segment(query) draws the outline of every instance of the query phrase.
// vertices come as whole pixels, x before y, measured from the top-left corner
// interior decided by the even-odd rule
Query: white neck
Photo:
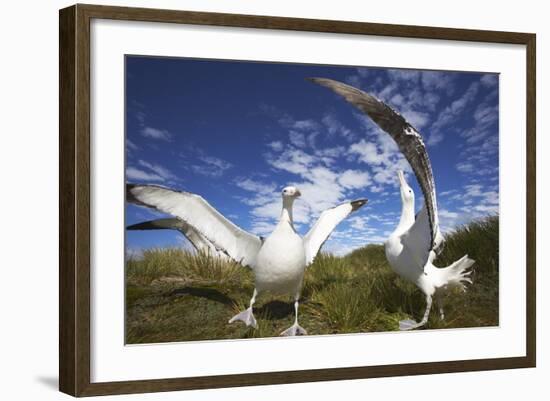
[[[288,222],[292,227],[293,223],[292,207],[293,205],[294,199],[289,197],[284,197],[283,200],[283,208],[281,213],[280,222]]]
[[[415,219],[414,212],[414,202],[402,202],[402,211],[399,223],[395,231],[395,233],[399,235],[409,230],[414,223]]]

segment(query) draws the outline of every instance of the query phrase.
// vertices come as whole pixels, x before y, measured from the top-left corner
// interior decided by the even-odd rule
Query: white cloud
[[[371,192],[375,193],[379,193],[383,191],[384,190],[383,186],[372,186],[370,189]],[[372,204],[372,200],[370,203]]]
[[[289,148],[276,158],[272,159],[268,157],[267,161],[275,168],[299,175],[307,174],[310,166],[315,162],[315,158],[302,150],[293,148]]]
[[[346,147],[341,146],[335,146],[337,147],[332,147],[321,149],[316,149],[314,153],[315,157],[316,157],[326,165],[328,166],[334,164],[339,157],[345,156]]]
[[[141,131],[141,135],[149,138],[167,141],[171,141],[172,139],[172,134],[166,130],[164,130],[147,126],[144,126]]]
[[[354,189],[363,188],[371,184],[370,174],[366,171],[352,170],[347,170],[342,173],[338,176],[338,181],[344,188],[349,189]]]
[[[215,178],[219,178],[224,174],[226,170],[230,169],[234,165],[222,159],[213,156],[209,156],[204,154],[199,154],[198,159],[203,163],[191,165],[191,169],[196,173],[207,176]]]
[[[164,180],[177,179],[177,177],[169,170],[157,164],[150,163],[146,161],[142,160],[138,160],[138,164],[142,167],[143,167],[153,172],[164,179]]]
[[[418,129],[420,129],[427,125],[429,121],[429,117],[428,113],[417,111],[410,110],[406,110],[401,113],[410,124]]]
[[[144,124],[146,116],[147,116],[146,113],[140,110],[139,110],[135,113],[135,117],[139,124],[142,125]],[[143,107],[143,105],[142,105],[138,107]]]
[[[404,81],[409,81],[413,83],[417,83],[419,81],[420,77],[420,71],[416,70],[396,69],[391,69],[387,71],[389,78]]]
[[[359,142],[355,143],[350,146],[349,151],[352,154],[358,154],[359,160],[365,163],[375,165],[379,165],[388,162],[387,158],[387,154],[378,151],[378,148],[375,143],[368,142],[362,138]]]
[[[475,99],[479,89],[479,83],[474,81],[466,90],[460,98],[455,100],[442,111],[441,111],[436,120],[431,126],[430,129],[431,134],[426,143],[431,146],[436,145],[444,139],[443,131],[442,130],[457,120],[464,111],[467,106]]]
[[[460,216],[459,215],[458,213],[449,211],[445,209],[440,209],[438,212],[440,218],[443,219],[455,219]]]
[[[290,131],[289,136],[290,142],[297,147],[302,148],[306,146],[306,139],[305,134],[300,132],[294,131]]]
[[[148,172],[132,167],[127,167],[126,171],[126,175],[127,179],[132,180],[148,181],[152,181],[163,182],[164,178],[157,174]]]
[[[271,183],[265,183],[253,180],[248,178],[244,179],[235,179],[235,184],[239,187],[247,191],[265,194],[267,194],[275,192],[277,188],[276,188],[275,184]]]
[[[456,169],[460,172],[465,173],[469,173],[473,171],[474,171],[475,167],[473,163],[467,162],[460,162],[456,164]]]
[[[348,219],[350,227],[357,230],[366,230],[368,226],[369,217],[367,216],[353,216]]]
[[[351,130],[344,126],[333,114],[329,113],[322,118],[322,122],[330,135],[340,135],[345,138],[351,140],[355,137]]]
[[[131,140],[127,138],[126,141],[126,147],[127,151],[135,151],[139,150],[139,147],[133,142]]]
[[[489,87],[493,87],[497,85],[499,80],[499,78],[498,74],[486,74],[481,77],[480,81],[484,86]]]
[[[490,124],[498,120],[498,105],[489,106],[485,103],[481,103],[476,109],[474,113],[474,118],[476,122],[480,124]]]
[[[423,88],[427,91],[443,91],[449,94],[453,93],[455,89],[455,85],[454,83],[455,79],[453,75],[449,73],[440,71],[423,71],[421,75],[421,80]]]
[[[372,171],[371,177],[375,183],[386,185],[386,184],[397,185],[396,175],[398,169],[407,172],[411,171],[409,164],[397,148],[395,144],[388,134],[384,133],[379,138],[378,144],[362,140],[350,146],[349,153],[358,155],[358,160],[368,165]],[[376,187],[370,189],[375,192],[381,192],[382,188]]]
[[[498,110],[498,105],[488,105],[487,103],[483,102],[476,107],[473,116],[475,122],[473,126],[461,133],[461,136],[465,138],[468,144],[474,144],[479,142],[492,134],[496,134],[496,129],[495,124],[498,120],[499,115]]]
[[[282,142],[280,141],[274,141],[268,144],[268,146],[274,151],[279,152],[283,150],[284,146]]]
[[[299,130],[310,131],[318,129],[318,125],[319,126],[317,122],[313,120],[297,120],[299,121],[294,121],[292,125],[293,128]]]
[[[394,93],[398,90],[399,86],[396,82],[391,82],[375,94],[378,98],[386,102],[387,102],[393,97]]]
[[[138,168],[134,166],[127,166],[126,173],[127,179],[132,180],[150,181],[161,182],[172,181],[177,180],[177,177],[169,170],[157,164],[152,163],[142,160],[138,160],[137,164],[138,163],[141,168]]]
[[[405,98],[400,94],[396,94],[390,99],[390,103],[397,106],[402,106],[405,100]]]

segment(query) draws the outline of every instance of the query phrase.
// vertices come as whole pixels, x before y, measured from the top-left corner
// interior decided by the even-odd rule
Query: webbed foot
[[[253,328],[257,328],[257,322],[253,314],[253,312],[252,307],[250,307],[244,311],[241,312],[231,318],[228,323],[232,323],[236,321],[240,321],[244,322],[247,326],[252,326]]]
[[[410,319],[406,319],[408,320],[403,320],[399,322],[399,330],[404,331],[412,330],[422,326],[424,325],[422,324]]]
[[[307,331],[302,327],[298,324],[296,323],[292,325],[292,326],[280,333],[280,336],[292,336],[303,335],[307,335]]]

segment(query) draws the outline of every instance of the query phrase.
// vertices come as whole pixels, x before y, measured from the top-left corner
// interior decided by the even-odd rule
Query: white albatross
[[[443,293],[454,286],[466,291],[465,283],[472,283],[470,276],[471,272],[470,268],[475,262],[466,255],[449,266],[442,268],[437,267],[432,263],[435,257],[435,252],[431,251],[427,262],[423,264],[419,257],[422,253],[426,243],[430,241],[428,230],[428,218],[425,205],[415,219],[415,201],[414,192],[407,183],[402,171],[398,171],[402,209],[400,220],[397,227],[385,243],[385,250],[388,261],[393,270],[401,276],[417,285],[424,293],[426,297],[426,310],[420,323],[409,319],[400,322],[400,330],[411,330],[422,326],[427,323],[432,304],[432,300],[435,295],[439,305],[440,318],[444,320],[444,313],[440,298]]]
[[[258,294],[265,291],[282,295],[289,294],[294,297],[295,320],[293,325],[280,334],[284,336],[306,335],[307,331],[298,324],[298,307],[305,267],[312,263],[319,250],[338,224],[351,213],[367,203],[366,198],[344,203],[338,206],[325,210],[309,232],[303,238],[294,230],[292,210],[294,201],[302,194],[297,188],[291,186],[283,189],[282,196],[283,204],[280,220],[271,234],[264,239],[243,230],[228,220],[200,196],[192,193],[176,191],[160,186],[127,184],[126,198],[128,202],[154,208],[177,217],[191,226],[216,247],[241,264],[252,268],[255,279],[255,288],[248,308],[231,318],[229,323],[241,320],[248,326],[256,327],[257,323],[253,313],[253,306]]]
[[[331,89],[370,117],[378,126],[392,137],[411,166],[421,187],[425,201],[424,206],[416,218],[414,214],[414,193],[405,180],[403,172],[399,171],[400,188],[403,205],[401,219],[396,229],[385,243],[386,256],[390,265],[395,272],[417,285],[425,293],[427,306],[421,321],[405,320],[400,322],[400,330],[408,330],[417,328],[427,324],[434,294],[439,298],[442,291],[455,286],[465,290],[464,284],[472,282],[469,276],[471,272],[470,268],[475,262],[466,255],[446,268],[438,268],[431,263],[443,249],[444,237],[440,234],[435,186],[431,165],[422,137],[414,127],[402,116],[386,104],[369,94],[351,86],[325,78],[312,78],[311,81]],[[440,317],[445,317],[440,304]]]
[[[213,257],[217,257],[223,259],[227,259],[228,257],[224,252],[220,251],[205,237],[198,231],[184,221],[178,218],[162,218],[134,224],[126,227],[127,230],[160,230],[164,229],[175,230],[181,233],[191,244],[196,251],[205,253]]]

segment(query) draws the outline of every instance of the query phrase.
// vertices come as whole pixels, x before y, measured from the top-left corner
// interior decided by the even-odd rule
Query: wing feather
[[[176,230],[185,236],[197,251],[206,250],[212,255],[222,257],[226,257],[223,252],[219,252],[213,244],[197,230],[184,221],[178,218],[162,218],[143,222],[127,226],[127,230],[150,230],[169,229]]]
[[[126,198],[128,202],[153,208],[177,217],[192,227],[203,237],[215,246],[217,250],[223,251],[233,259],[246,266],[250,266],[254,261],[262,243],[260,238],[243,230],[227,219],[200,196],[192,193],[177,191],[157,185],[139,185],[127,184]]]
[[[422,137],[412,125],[406,121],[404,117],[387,105],[373,96],[354,87],[333,80],[322,78],[310,78],[311,81],[332,90],[341,96],[347,101],[369,116],[378,126],[393,138],[411,166],[420,185],[424,196],[428,215],[431,241],[430,248],[439,252],[442,238],[439,228],[435,186],[431,165],[424,142]]]
[[[357,201],[348,202],[332,208],[325,210],[314,225],[304,237],[304,244],[306,252],[306,265],[311,264],[322,246],[339,223],[351,213],[368,203],[366,199],[356,200]]]

